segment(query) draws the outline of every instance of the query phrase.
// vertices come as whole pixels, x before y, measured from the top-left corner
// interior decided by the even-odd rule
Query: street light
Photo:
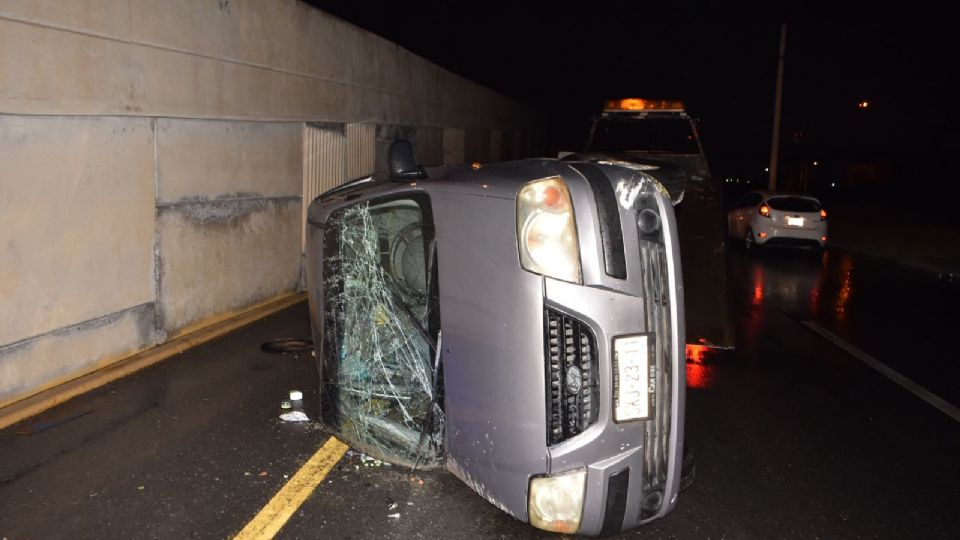
[[[858,106],[859,109],[866,109],[868,108],[870,104],[867,100],[864,100],[859,102],[857,106]]]

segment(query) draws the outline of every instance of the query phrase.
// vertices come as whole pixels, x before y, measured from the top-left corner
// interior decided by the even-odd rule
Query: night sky
[[[785,154],[871,159],[877,157],[897,161],[934,160],[940,163],[960,150],[955,72],[960,66],[957,18],[948,8],[926,3],[898,3],[898,9],[879,7],[879,3],[841,6],[812,2],[769,2],[731,8],[727,2],[592,2],[573,8],[546,1],[485,2],[314,0],[313,5],[386,38],[454,72],[542,110],[549,119],[548,151],[581,146],[590,114],[596,113],[607,97],[681,98],[699,122],[705,147],[716,174],[736,174],[764,166],[769,156],[780,23],[788,23],[782,138]],[[864,99],[871,104],[865,111],[856,106]]]

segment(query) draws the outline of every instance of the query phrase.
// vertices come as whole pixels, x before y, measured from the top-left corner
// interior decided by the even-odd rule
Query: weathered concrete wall
[[[202,319],[249,305],[298,286],[300,253],[301,127],[298,123],[258,123],[252,122],[162,119],[157,122],[157,216],[159,304],[160,328],[167,333],[172,333]]]
[[[294,0],[167,0],[159,3],[139,0],[5,0],[0,3],[0,73],[27,75],[4,78],[4,90],[0,95],[0,110],[32,114],[100,114],[286,120],[319,119],[344,122],[369,121],[415,125],[486,127],[526,124],[532,118],[528,109],[449,72],[381,38]]]
[[[0,399],[12,392],[42,383],[49,377],[58,377],[73,367],[107,356],[137,349],[150,341],[152,307],[143,314],[104,322],[101,318],[155,302],[153,277],[154,203],[154,131],[150,120],[131,118],[35,118],[0,116],[0,321]],[[48,342],[60,342],[65,348],[51,348]]]
[[[253,304],[285,291],[295,290],[299,284],[300,238],[300,201],[299,197],[284,199],[225,199],[209,202],[179,204],[159,207],[157,224],[160,253],[160,312],[162,329],[168,333],[172,333],[202,319]]]
[[[301,127],[298,123],[231,122],[217,121],[160,119],[158,123],[157,150],[158,166],[157,201],[164,204],[230,197],[260,197],[299,196],[301,189]]]
[[[459,165],[465,163],[465,133],[463,129],[459,128],[444,128],[442,135],[443,157],[443,164],[448,165]]]
[[[385,40],[295,0],[0,0],[0,405],[168,338],[204,321],[296,289],[300,278],[304,122],[376,124],[376,137],[364,159],[382,168],[389,143],[400,136],[412,139],[423,164],[523,156],[538,118],[530,109],[446,71]]]

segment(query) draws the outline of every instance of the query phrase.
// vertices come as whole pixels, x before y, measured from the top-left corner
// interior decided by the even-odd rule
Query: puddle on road
[[[715,372],[716,366],[712,365],[719,352],[718,350],[703,345],[691,344],[686,344],[686,379],[688,388],[697,389],[706,389],[712,387],[715,381]]]

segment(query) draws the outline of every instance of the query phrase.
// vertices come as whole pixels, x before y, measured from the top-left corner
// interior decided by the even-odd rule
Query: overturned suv
[[[386,461],[411,467],[445,467],[498,508],[543,530],[592,535],[611,534],[662,517],[675,508],[681,475],[685,389],[682,280],[671,197],[652,175],[620,164],[567,162],[545,159],[424,170],[416,166],[409,143],[400,140],[391,147],[388,176],[363,178],[325,193],[309,205],[307,271],[311,315],[321,386],[321,418],[326,427],[352,446]]]

